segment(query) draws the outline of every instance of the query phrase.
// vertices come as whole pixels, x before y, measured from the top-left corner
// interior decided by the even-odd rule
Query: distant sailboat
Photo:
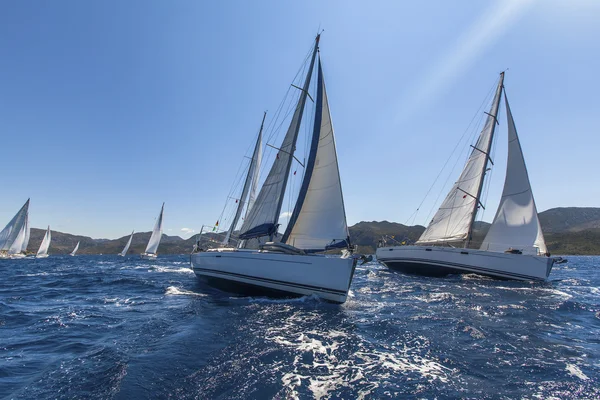
[[[428,275],[442,275],[450,273],[476,273],[493,277],[523,280],[544,280],[548,278],[554,262],[547,251],[518,135],[503,85],[504,77],[502,72],[485,125],[458,180],[452,188],[430,223],[415,245],[378,248],[376,254],[378,260],[390,268],[412,273]],[[481,194],[490,158],[490,153],[501,97],[504,92],[508,125],[508,159],[504,187],[498,210],[480,249],[469,249],[472,239],[473,225],[478,210],[481,206]]]
[[[74,249],[70,254],[70,256],[75,256],[80,244],[80,242],[78,241]]]
[[[132,242],[133,237],[134,233],[134,231],[132,231],[132,233],[127,243],[121,253],[119,253],[119,256],[124,257],[125,257],[127,253]]]
[[[242,225],[240,238],[245,241],[268,238],[269,242],[260,246],[260,250],[241,248],[223,248],[204,250],[192,254],[191,261],[195,274],[210,284],[229,291],[251,294],[295,296],[312,295],[337,303],[345,302],[357,261],[351,254],[352,250],[346,220],[333,130],[320,59],[317,63],[317,83],[312,134],[310,139],[309,154],[301,187],[289,222],[280,242],[271,242],[278,232],[279,220],[297,141],[311,80],[319,50],[319,36],[316,37],[303,87],[299,89],[300,95],[288,129],[267,177],[260,190]],[[331,256],[317,253],[331,249],[345,249],[344,256]]]
[[[26,216],[25,222],[22,226],[17,237],[9,249],[8,254],[9,258],[14,259],[25,258],[25,254],[23,252],[24,249],[26,249],[29,239],[28,226],[28,217]]]
[[[151,236],[147,246],[145,252],[140,255],[141,259],[151,260],[155,260],[157,257],[157,250],[159,246],[162,235],[162,227],[164,207],[164,202],[163,204],[160,213],[156,222]]]
[[[49,225],[42,241],[40,245],[40,247],[36,255],[36,258],[45,258],[49,256],[48,253],[49,248],[51,240],[51,232],[50,227]]]
[[[23,250],[23,245],[27,246],[29,236],[28,217],[28,209],[30,201],[29,198],[26,202],[13,218],[0,233],[0,258],[20,258],[15,254],[20,254]]]

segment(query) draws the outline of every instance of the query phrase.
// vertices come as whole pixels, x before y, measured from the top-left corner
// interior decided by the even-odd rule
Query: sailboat
[[[80,241],[78,241],[74,249],[70,254],[70,256],[75,256],[77,251],[78,251],[80,243]]]
[[[529,280],[544,280],[548,278],[554,262],[547,251],[522,151],[514,121],[504,88],[504,73],[502,73],[485,124],[461,174],[428,226],[415,245],[384,247],[378,248],[376,252],[377,259],[389,268],[424,275],[444,275],[450,273],[474,273],[504,279]],[[479,249],[472,249],[473,225],[478,210],[481,206],[481,197],[484,180],[491,159],[490,154],[502,93],[505,101],[508,131],[508,157],[506,174],[503,191],[499,206],[489,230]]]
[[[146,248],[145,252],[140,254],[141,259],[151,260],[155,260],[157,257],[157,251],[162,235],[162,226],[164,207],[164,202],[163,204],[160,213],[156,222],[149,241]]]
[[[315,40],[303,88],[297,87],[300,91],[299,98],[288,129],[267,177],[241,226],[239,237],[244,247],[251,240],[269,239],[257,249],[226,247],[198,251],[191,254],[191,264],[196,275],[209,284],[225,290],[246,294],[295,296],[314,295],[332,302],[343,303],[346,299],[357,261],[353,255],[347,226],[333,131],[319,53],[319,35]],[[296,148],[296,144],[315,64],[318,58],[317,89],[315,103],[314,122],[307,161],[301,187],[290,219],[280,242],[272,242],[278,231],[280,214]],[[345,249],[343,257],[320,254],[329,249]],[[246,183],[252,178],[249,173]]]
[[[29,198],[26,202],[6,226],[0,233],[0,258],[22,258],[25,256],[21,253],[27,246],[29,239],[29,234],[28,211],[30,201]]]
[[[28,245],[30,235],[30,231],[28,219],[28,214],[27,214],[23,225],[21,228],[17,237],[11,246],[8,251],[8,256],[12,259],[16,259],[25,258],[26,256],[25,252]]]
[[[127,253],[132,242],[133,237],[134,233],[134,231],[132,231],[132,233],[129,239],[121,253],[119,253],[119,256],[124,257],[125,257]]]
[[[48,226],[47,230],[40,245],[39,249],[36,255],[36,258],[45,258],[49,256],[48,253],[49,248],[51,240],[51,233],[50,226]]]

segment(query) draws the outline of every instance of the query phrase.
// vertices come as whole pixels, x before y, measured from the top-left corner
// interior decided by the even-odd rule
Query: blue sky
[[[48,2],[3,2],[0,6],[0,128],[4,182],[0,204],[0,225],[4,225],[30,196],[30,216],[33,227],[51,226],[56,230],[95,237],[114,238],[151,229],[161,205],[165,201],[165,233],[186,236],[182,228],[198,231],[202,224],[213,224],[219,215],[244,154],[252,144],[264,110],[276,110],[304,58],[319,27],[324,29],[321,51],[336,138],[349,224],[365,220],[387,220],[405,223],[414,212],[497,79],[497,73],[508,68],[505,84],[522,144],[539,211],[558,206],[600,206],[600,186],[595,174],[599,171],[600,89],[600,2],[592,0],[367,2],[353,1],[232,1],[218,2],[141,0],[89,2],[63,1]],[[504,177],[506,124],[500,121],[494,165],[484,220],[492,219]],[[424,224],[441,187],[435,187],[413,222]]]

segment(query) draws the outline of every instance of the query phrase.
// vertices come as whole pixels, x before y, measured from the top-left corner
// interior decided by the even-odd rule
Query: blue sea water
[[[362,398],[600,398],[600,257],[569,257],[569,263],[555,266],[549,282],[539,283],[491,280],[473,275],[432,278],[408,276],[373,263],[358,267],[348,301],[340,306],[309,297],[289,300],[238,297],[203,286],[189,269],[188,256],[160,256],[157,262],[111,256],[50,257],[46,259],[0,260],[0,398],[14,399],[135,398],[213,399]]]

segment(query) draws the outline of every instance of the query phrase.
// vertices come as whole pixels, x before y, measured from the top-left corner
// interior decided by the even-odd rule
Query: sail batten
[[[277,231],[279,218],[296,145],[298,134],[301,124],[316,57],[318,50],[319,36],[317,36],[307,74],[291,121],[288,130],[280,147],[277,156],[265,181],[262,186],[260,191],[241,228],[240,239],[248,239],[265,236],[273,236]]]
[[[504,75],[502,72],[489,113],[484,126],[459,178],[453,186],[426,229],[417,242],[417,244],[436,244],[465,242],[470,240],[473,225],[480,202],[482,188],[494,134],[503,86]]]
[[[162,226],[164,207],[164,202],[163,204],[160,213],[153,229],[152,234],[146,248],[145,253],[156,254],[162,235]]]
[[[511,110],[505,93],[505,100],[508,130],[508,157],[505,181],[502,196],[493,222],[481,246],[481,250],[498,251],[505,251],[512,248],[521,251],[525,254],[531,254],[535,255],[548,253],[546,247],[530,183],[524,158]]]
[[[300,192],[282,241],[301,249],[324,250],[329,247],[339,247],[340,242],[345,247],[349,246],[348,239],[348,230],[346,220],[332,123],[320,59],[318,67],[316,110],[310,151]]]

